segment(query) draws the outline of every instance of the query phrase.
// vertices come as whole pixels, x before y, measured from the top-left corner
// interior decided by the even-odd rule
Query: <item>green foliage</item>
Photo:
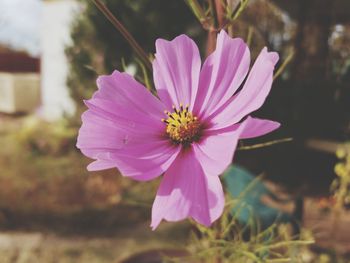
[[[0,130],[0,171],[0,227],[15,224],[33,226],[38,219],[43,225],[51,222],[43,218],[60,218],[64,221],[57,227],[64,228],[78,220],[83,220],[84,216],[88,217],[91,222],[97,222],[107,228],[111,226],[111,220],[115,217],[115,213],[121,213],[127,216],[117,218],[121,225],[130,222],[137,222],[146,220],[154,195],[157,182],[140,184],[131,180],[123,179],[116,169],[100,172],[88,172],[86,167],[91,160],[83,156],[75,146],[77,130],[74,125],[66,120],[50,123],[46,122],[35,117],[28,117],[9,121]],[[98,216],[101,212],[104,216]],[[139,202],[143,202],[140,206]]]
[[[61,155],[69,152],[72,147],[75,143],[77,134],[77,130],[73,127],[70,127],[68,122],[66,119],[62,119],[53,124],[40,120],[36,117],[28,117],[24,121],[22,129],[14,134],[17,140],[29,151],[34,154],[39,155]]]
[[[266,229],[262,230],[258,221],[251,217],[247,225],[242,225],[238,223],[237,217],[239,213],[231,214],[232,208],[239,212],[241,205],[249,209],[248,205],[244,204],[240,201],[248,191],[260,179],[256,179],[239,197],[228,202],[224,213],[212,228],[203,227],[197,224],[195,226],[197,229],[192,236],[190,248],[191,254],[190,258],[194,259],[194,262],[222,262],[220,263],[238,262],[301,262],[302,253],[310,244],[314,243],[311,233],[303,231],[298,235],[293,235],[290,226],[286,224],[279,224],[275,223]]]
[[[350,205],[350,143],[345,144],[337,150],[336,154],[340,161],[335,167],[335,172],[338,176],[333,182],[331,188],[332,192],[334,192],[335,202],[336,200],[335,209],[340,209]]]

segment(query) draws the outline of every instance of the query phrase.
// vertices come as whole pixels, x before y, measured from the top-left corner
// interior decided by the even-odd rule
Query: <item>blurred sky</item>
[[[41,0],[0,0],[0,45],[4,44],[16,49],[28,51],[31,55],[36,56],[40,55],[40,30],[41,8]]]

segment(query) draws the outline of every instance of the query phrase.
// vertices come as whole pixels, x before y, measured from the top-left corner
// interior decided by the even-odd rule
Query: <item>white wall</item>
[[[0,112],[11,113],[32,113],[38,107],[39,103],[40,77],[38,73],[12,73],[0,72]]]
[[[45,118],[50,120],[54,120],[63,116],[63,114],[72,114],[75,110],[75,106],[69,95],[69,92],[66,84],[69,67],[67,59],[65,55],[65,47],[71,43],[70,32],[70,27],[73,20],[79,10],[79,6],[77,2],[73,0],[57,0],[55,1],[44,1],[42,9],[41,38],[42,50],[41,70],[42,82],[42,113]]]

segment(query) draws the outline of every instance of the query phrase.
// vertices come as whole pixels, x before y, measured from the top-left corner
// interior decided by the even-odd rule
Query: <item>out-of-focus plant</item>
[[[340,162],[336,164],[335,168],[335,172],[337,177],[333,182],[331,186],[331,190],[334,194],[335,203],[334,206],[334,210],[340,210],[350,204],[350,144],[346,144],[338,149],[336,153],[337,157],[339,158]]]
[[[67,153],[75,144],[75,137],[77,132],[75,128],[71,127],[67,119],[62,119],[54,124],[49,123],[42,120],[36,117],[29,117],[24,120],[22,129],[14,134],[20,143],[25,147],[31,152],[37,154],[46,154],[55,155]]]
[[[184,0],[188,5],[205,30],[207,31],[207,42],[206,55],[208,55],[215,50],[216,38],[216,34],[223,29],[227,29],[230,33],[234,21],[239,17],[247,5],[249,0],[230,1],[218,0],[212,0],[200,2],[196,0]]]
[[[219,220],[212,228],[203,227],[197,224],[194,224],[189,247],[188,249],[190,255],[185,259],[189,262],[218,262],[222,263],[237,262],[245,262],[249,263],[262,262],[302,262],[303,254],[307,252],[308,246],[314,242],[311,232],[303,229],[297,236],[292,233],[292,227],[287,224],[282,224],[272,223],[270,227],[262,230],[258,220],[251,216],[249,222],[245,225],[238,223],[237,217],[241,209],[246,208],[253,209],[240,201],[248,191],[244,191],[239,197],[228,202],[224,213]],[[171,262],[183,262],[184,259],[169,260]],[[256,179],[247,189],[256,183],[260,179]],[[232,215],[232,207],[235,207],[236,212]],[[255,211],[251,211],[252,216]]]
[[[20,120],[12,121],[2,127],[0,139],[0,171],[0,227],[11,226],[17,222],[31,226],[37,223],[29,221],[33,218],[37,218],[37,214],[43,214],[43,225],[50,224],[49,220],[45,221],[44,217],[51,218],[58,216],[68,221],[62,222],[62,228],[69,226],[72,221],[77,220],[85,213],[92,218],[99,213],[106,213],[105,217],[96,219],[101,224],[108,225],[115,215],[113,213],[119,209],[126,215],[124,222],[122,216],[120,223],[137,222],[144,220],[145,208],[133,209],[138,201],[146,202],[152,198],[153,185],[145,184],[142,189],[132,182],[127,180],[122,180],[117,171],[107,171],[103,173],[89,173],[86,169],[87,161],[75,148],[77,131],[67,118],[53,123],[44,121],[37,117],[30,116]]]
[[[338,79],[339,81],[345,75],[349,72],[350,66],[350,48],[349,44],[350,38],[350,26],[345,24],[344,25],[338,24],[333,27],[333,30],[329,40],[330,44],[330,53],[332,60],[332,70]]]
[[[137,63],[137,55],[121,34],[117,32],[96,7],[92,1],[80,0],[82,10],[72,26],[72,45],[66,48],[66,52],[71,68],[68,80],[68,84],[72,96],[78,106],[78,110],[77,115],[80,115],[79,109],[83,106],[82,100],[90,97],[95,89],[95,83],[97,75],[110,73],[115,69],[123,70],[123,65],[128,65],[133,64],[137,70],[135,78],[144,83],[145,81],[145,71],[142,67],[143,63]],[[182,0],[176,1],[152,0],[104,0],[103,2],[114,15],[118,18],[148,55],[154,53],[154,41],[160,37],[168,39],[172,38],[179,34],[186,33],[198,40],[204,37],[199,24],[194,20],[191,12]],[[146,68],[148,77],[151,78],[151,74]],[[179,14],[181,14],[181,20],[179,20]]]
[[[243,0],[213,0],[207,1],[189,0],[185,0],[197,19],[208,33],[207,55],[213,51],[215,47],[215,42],[211,38],[215,39],[215,34],[222,29],[226,29],[231,36],[236,37],[238,36],[244,38],[253,49],[258,49],[263,45],[271,46],[274,49],[279,51],[283,56],[288,57],[292,49],[296,25],[286,14],[270,1],[264,0],[255,1]]]

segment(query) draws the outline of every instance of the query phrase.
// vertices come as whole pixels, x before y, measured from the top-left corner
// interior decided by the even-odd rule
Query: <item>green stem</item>
[[[246,42],[248,46],[251,46],[252,39],[254,31],[254,29],[251,25],[250,27],[249,25],[247,38]]]
[[[106,17],[113,25],[123,36],[128,42],[133,49],[140,58],[140,59],[150,71],[152,71],[152,67],[151,62],[146,53],[137,42],[124,26],[122,24],[112,13],[107,7],[101,0],[92,0],[93,2],[96,6]]]
[[[250,0],[241,0],[237,8],[233,12],[233,13],[229,15],[229,20],[232,22],[238,18],[247,6],[249,1]]]
[[[200,4],[199,4],[197,0],[185,0],[185,1],[191,9],[192,11],[203,26],[206,29],[208,26],[208,19],[203,9]]]
[[[283,138],[285,139],[281,139],[268,142],[264,143],[258,144],[247,146],[242,146],[237,148],[237,150],[249,150],[261,148],[265,147],[270,146],[281,143],[289,142],[293,140],[293,138]]]
[[[286,59],[283,63],[278,69],[276,73],[274,74],[273,78],[274,80],[280,76],[283,72],[287,66],[292,60],[294,56],[294,51],[293,51],[291,52],[290,52]]]
[[[313,240],[292,240],[290,241],[284,241],[274,244],[260,247],[255,250],[255,254],[256,253],[262,250],[268,250],[275,249],[283,247],[285,247],[293,245],[310,245],[315,243],[315,241]]]

